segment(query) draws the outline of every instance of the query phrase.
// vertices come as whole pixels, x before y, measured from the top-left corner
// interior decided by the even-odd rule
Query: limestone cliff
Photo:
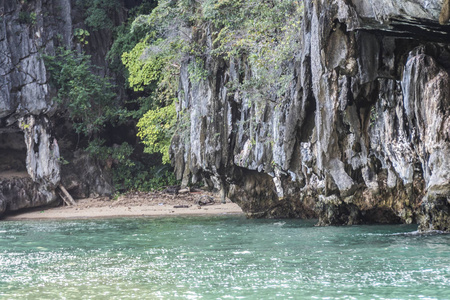
[[[194,182],[201,178],[238,204],[252,217],[318,217],[320,225],[375,223],[406,223],[419,222],[422,230],[450,230],[450,46],[450,24],[439,24],[443,0],[395,0],[306,0],[304,4],[299,54],[291,63],[292,80],[288,96],[274,101],[261,101],[257,110],[245,95],[231,92],[225,84],[243,74],[250,74],[244,61],[226,60],[210,57],[205,60],[209,75],[205,81],[193,82],[188,77],[188,60],[181,68],[179,111],[187,111],[190,116],[190,126],[187,132],[174,137],[171,150],[178,176],[186,182],[190,176]],[[203,45],[211,50],[212,38],[207,27],[203,34]],[[192,30],[192,39],[199,35]]]
[[[54,122],[55,116],[61,109],[54,100],[55,91],[49,83],[47,69],[42,57],[43,53],[50,55],[54,54],[56,46],[76,47],[72,44],[74,28],[83,27],[80,11],[76,9],[76,1],[64,0],[35,0],[31,1],[1,0],[0,5],[0,167],[0,215],[4,212],[39,206],[54,202],[57,198],[55,191],[61,180],[60,148],[55,131],[63,129],[57,127]],[[98,33],[91,40],[90,49],[94,59],[100,66],[111,43],[111,31]],[[107,182],[96,184],[104,192],[108,187]],[[78,170],[78,176],[83,176],[86,170]],[[89,169],[92,164],[85,166]],[[90,192],[95,193],[95,188]]]

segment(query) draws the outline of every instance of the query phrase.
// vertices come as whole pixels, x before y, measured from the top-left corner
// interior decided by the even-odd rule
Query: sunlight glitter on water
[[[84,298],[127,299],[139,298],[156,299],[278,299],[282,298],[353,299],[369,298],[378,299],[445,299],[450,293],[450,235],[427,235],[409,234],[416,230],[416,226],[387,226],[313,227],[314,222],[294,220],[249,220],[239,217],[192,217],[186,218],[144,219],[124,219],[83,221],[0,222],[0,296],[9,299],[61,298],[74,299]]]

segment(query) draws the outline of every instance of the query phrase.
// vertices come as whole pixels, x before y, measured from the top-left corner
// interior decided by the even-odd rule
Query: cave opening
[[[20,129],[10,128],[0,128],[0,180],[16,178],[24,178],[29,177],[26,167],[26,158],[27,150],[24,138],[24,134]]]

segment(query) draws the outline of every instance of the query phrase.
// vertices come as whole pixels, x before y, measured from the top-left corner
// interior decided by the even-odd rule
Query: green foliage
[[[289,68],[300,48],[300,27],[303,10],[303,1],[283,0],[262,1],[258,0],[186,0],[180,1],[162,0],[150,16],[144,16],[136,19],[135,23],[149,23],[154,29],[151,34],[147,48],[142,45],[139,53],[135,53],[134,57],[140,54],[139,59],[144,60],[146,55],[141,55],[146,51],[154,54],[155,40],[159,44],[167,44],[178,40],[180,54],[176,59],[169,57],[168,62],[180,61],[184,58],[190,57],[188,69],[191,82],[195,83],[207,79],[208,73],[204,65],[207,56],[221,57],[230,60],[242,61],[249,66],[250,72],[239,81],[230,83],[230,87],[238,90],[255,99],[266,100],[282,99],[288,90],[292,77]],[[148,78],[136,72],[136,77],[131,76],[134,86],[139,80],[145,85]],[[205,38],[206,32],[210,32],[213,42],[212,47],[206,45]],[[190,28],[191,32],[187,32],[186,28]]]
[[[208,73],[205,63],[208,56],[214,56],[247,64],[249,71],[234,82],[229,83],[230,88],[238,91],[251,99],[274,101],[282,99],[287,93],[292,77],[290,67],[300,48],[300,26],[303,9],[303,1],[281,0],[264,1],[256,0],[182,0],[178,1],[162,0],[150,15],[143,15],[136,18],[131,28],[147,28],[147,35],[130,51],[125,52],[122,56],[122,60],[129,73],[129,85],[139,92],[151,85],[158,86],[152,98],[154,107],[138,122],[139,135],[149,153],[159,152],[164,154],[164,161],[168,161],[167,151],[174,129],[175,108],[171,108],[178,89],[179,68],[183,60],[190,60],[187,67],[191,83],[197,83],[207,79]],[[206,44],[205,33],[210,31],[214,42],[212,47]],[[255,103],[254,110],[262,111],[264,104]],[[181,119],[183,112],[179,112],[179,126]]]
[[[145,147],[145,153],[155,153],[159,152],[163,155],[162,160],[163,163],[170,163],[169,150],[171,139],[174,133],[176,118],[175,102],[170,105],[163,107],[158,107],[152,110],[149,110],[139,121],[137,125],[139,131],[137,135],[141,138]]]
[[[79,28],[76,28],[74,31],[74,37],[75,41],[81,44],[86,45],[88,44],[87,38],[91,35],[90,34],[88,30]]]
[[[117,164],[124,165],[122,166],[131,167],[135,165],[129,158],[135,149],[132,146],[125,142],[120,145],[116,145],[112,147],[105,146],[105,140],[101,139],[95,139],[90,142],[86,150],[90,155],[102,161],[107,161],[109,160]]]
[[[372,126],[375,124],[378,118],[377,108],[376,105],[373,105],[370,110],[369,121],[370,119],[369,125]]]
[[[101,130],[107,121],[112,121],[120,118],[124,111],[120,106],[116,105],[117,99],[113,91],[113,87],[108,78],[102,77],[94,73],[95,67],[90,62],[90,56],[75,51],[62,48],[58,48],[55,56],[44,55],[44,59],[48,70],[50,74],[50,81],[58,90],[58,92],[56,100],[66,106],[74,124],[74,128],[77,133],[81,133],[90,138]]]
[[[107,55],[109,63],[109,68],[114,72],[119,75],[119,83],[122,75],[125,80],[124,85],[125,89],[130,87],[129,81],[130,75],[127,69],[122,62],[122,57],[123,53],[129,53],[129,65],[138,64],[142,62],[133,60],[133,55],[136,51],[133,52],[133,48],[144,40],[149,32],[151,32],[151,25],[145,22],[133,23],[137,16],[151,12],[157,4],[155,0],[144,0],[140,5],[133,8],[128,12],[129,18],[127,21],[114,29],[115,39]],[[139,93],[131,94],[133,96],[126,100],[125,105],[129,108],[128,115],[129,118],[138,119],[142,117],[144,113],[151,109],[154,105],[154,95],[162,95],[155,92],[158,85],[156,81],[141,86],[141,88],[135,87],[132,90],[139,89]]]
[[[157,34],[153,32],[147,36],[147,38],[140,42],[129,52],[122,53],[122,61],[129,73],[128,81],[130,86],[136,91],[143,91],[145,86],[156,83],[158,87],[158,93],[162,93],[159,99],[168,103],[172,102],[177,90],[178,79],[173,75],[179,73],[179,55],[182,45],[176,41],[168,42],[162,39],[151,40]]]
[[[264,100],[278,101],[285,96],[292,81],[290,68],[300,48],[300,25],[302,14],[303,1],[283,0],[262,1],[258,0],[162,0],[157,2],[148,0],[131,12],[129,21],[114,30],[115,40],[107,56],[114,71],[123,73],[128,85],[141,96],[135,100],[133,112],[125,112],[117,103],[109,80],[96,74],[88,56],[60,48],[55,56],[46,58],[52,82],[58,89],[58,99],[67,106],[77,131],[89,137],[97,136],[106,123],[126,117],[139,118],[138,135],[145,147],[145,152],[160,155],[163,163],[168,163],[170,142],[176,129],[180,135],[188,134],[189,114],[181,111],[177,114],[175,106],[178,95],[180,69],[182,64],[188,62],[187,69],[192,84],[207,80],[209,76],[206,63],[211,56],[235,62],[239,66],[246,66],[246,72],[233,82],[228,83],[230,88],[251,99],[259,100],[248,106],[257,114],[264,109]],[[111,163],[114,181],[118,190],[148,190],[175,183],[173,175],[167,167],[155,166],[150,167],[133,158],[133,147],[125,143],[119,146],[107,147],[105,141],[93,139],[88,147],[89,152],[102,161]],[[78,0],[78,4],[85,10],[85,23],[91,31],[114,27],[112,18],[119,7],[119,0]],[[76,28],[73,36],[78,43],[85,44],[90,32]],[[212,38],[212,45],[206,41],[208,33]]]
[[[152,178],[147,182],[148,186],[147,190],[158,190],[165,187],[170,186],[179,185],[180,183],[176,178],[174,173],[172,169],[167,165],[164,165],[160,166],[156,166],[149,170],[152,175]]]
[[[129,52],[123,53],[122,58],[123,63],[128,70],[129,74],[128,82],[130,86],[136,91],[143,91],[144,87],[160,79],[161,71],[165,63],[165,58],[157,55],[153,55],[144,60],[144,51],[148,48],[147,39],[141,42],[140,42]]]
[[[130,28],[131,32],[138,30],[140,32],[141,28],[146,28],[145,38],[141,39],[132,50],[123,53],[122,60],[128,72],[128,84],[136,91],[148,91],[147,104],[149,109],[138,122],[138,135],[145,146],[145,153],[162,153],[163,164],[169,162],[169,146],[175,130],[176,113],[175,104],[179,86],[178,81],[182,56],[187,50],[185,41],[180,34],[180,26],[184,23],[178,22],[179,12],[179,3],[163,1],[148,15],[142,15],[136,18]]]
[[[189,78],[192,82],[197,83],[201,81],[206,80],[208,76],[208,72],[205,68],[204,65],[204,61],[200,58],[198,57],[194,59],[188,64],[188,68]]]
[[[85,20],[85,24],[95,31],[103,29],[112,28],[114,24],[113,20],[111,19],[111,15],[120,8],[120,4],[118,0],[78,0],[77,3],[79,6],[85,9],[85,15],[84,13]]]
[[[126,77],[134,90],[139,91],[139,97],[131,97],[130,110],[125,110],[114,94],[110,80],[99,75],[97,68],[90,63],[90,57],[78,52],[59,48],[54,56],[44,56],[51,83],[58,89],[57,100],[66,106],[77,132],[89,138],[89,142],[86,150],[94,157],[110,168],[115,188],[122,193],[131,190],[148,191],[161,188],[165,186],[178,184],[170,166],[160,163],[169,161],[168,151],[176,117],[174,101],[178,87],[178,80],[174,74],[178,72],[180,43],[175,39],[167,40],[162,32],[167,30],[160,26],[162,19],[157,22],[149,21],[148,15],[137,17],[143,13],[150,13],[156,5],[156,1],[144,0],[141,5],[129,11],[130,20],[113,29],[113,17],[119,7],[117,0],[110,1],[106,0],[78,0],[77,4],[84,10],[84,18],[89,30],[78,28],[74,30],[74,41],[82,45],[86,45],[90,32],[111,27],[115,36],[115,40],[107,56],[111,70]],[[101,136],[105,124],[112,125],[126,118],[140,118],[145,114],[140,123],[147,124],[145,130],[140,130],[142,135],[154,144],[145,144],[145,151],[153,154],[143,154],[135,150],[134,146],[124,143],[117,145],[95,137]]]
[[[129,72],[129,78],[130,86],[136,89],[140,90],[151,83],[155,83],[158,86],[154,92],[155,100],[162,104],[170,104],[175,100],[179,85],[178,80],[181,63],[184,53],[189,52],[189,44],[185,41],[189,38],[184,27],[185,22],[181,20],[184,16],[182,3],[187,2],[185,1],[159,1],[157,7],[148,15],[141,15],[136,18],[132,24],[131,28],[131,32],[138,30],[146,29],[146,36],[136,46],[132,51],[125,52],[122,57],[123,62],[126,66]],[[146,68],[149,74],[144,74],[139,68]]]
[[[251,76],[245,77],[243,81],[232,83],[233,87],[247,93],[256,99],[272,100],[282,98],[286,92],[292,79],[288,69],[300,49],[300,27],[303,10],[303,1],[279,0],[270,1],[244,0],[204,0],[203,5],[203,18],[213,24],[217,30],[212,35],[216,37],[213,42],[214,46],[211,54],[237,60],[245,58],[251,70]]]
[[[108,52],[107,57],[110,63],[110,68],[115,71],[121,73],[125,73],[123,77],[128,78],[128,74],[124,68],[122,62],[122,54],[126,52],[131,52],[136,45],[145,38],[147,34],[150,30],[150,26],[145,23],[141,24],[141,26],[135,26],[131,29],[131,24],[135,18],[131,18],[130,22],[124,23],[115,29],[115,34],[116,36],[113,44]]]
[[[154,166],[149,169],[139,162],[135,162],[134,167],[128,167],[120,165],[117,165],[113,172],[113,180],[114,180],[116,189],[120,191],[127,191],[134,190],[145,191],[160,190],[166,187],[179,184],[172,170],[169,165]]]
[[[69,163],[69,161],[68,161],[63,157],[62,156],[58,158],[58,162],[62,165],[68,165]]]
[[[21,11],[20,10],[18,18],[19,22],[19,23],[24,24],[35,25],[36,23],[36,14],[35,12]]]
[[[124,56],[124,62],[130,72],[130,85],[140,90],[150,82],[171,76],[162,76],[163,68],[172,65],[178,66],[183,58],[191,57],[188,70],[191,81],[195,83],[207,79],[208,73],[204,64],[206,57],[211,55],[233,60],[243,60],[249,65],[251,73],[240,81],[230,83],[230,87],[242,91],[256,99],[270,100],[283,98],[288,89],[292,74],[288,70],[300,48],[300,25],[303,12],[303,1],[275,0],[270,1],[250,0],[188,0],[178,1],[162,0],[151,14],[138,17],[133,24],[139,26],[146,24],[152,29],[146,39],[131,52]],[[204,35],[212,29],[213,48],[206,47]],[[177,44],[178,55],[170,55],[169,44]],[[189,26],[192,33],[186,32]]]
[[[105,146],[105,141],[101,139],[96,139],[91,141],[86,149],[90,155],[110,165],[112,172],[113,180],[116,190],[123,192],[133,190],[146,191],[157,190],[166,186],[178,184],[172,171],[168,165],[163,165],[148,167],[148,164],[132,159],[132,155],[134,151],[134,147],[125,142],[120,145],[114,145],[113,147]]]
[[[141,4],[131,9],[128,13],[129,17],[127,21],[123,23],[114,29],[114,42],[107,54],[107,58],[110,62],[111,69],[117,72],[123,73],[125,72],[121,60],[122,54],[125,52],[129,52],[141,41],[145,38],[148,32],[150,32],[150,25],[144,22],[139,24],[132,25],[137,16],[150,13],[154,9],[157,4],[157,0],[143,0]],[[128,74],[123,74],[127,77],[128,77]]]
[[[169,148],[172,137],[176,130],[181,135],[188,134],[189,114],[182,111],[176,112],[175,105],[178,94],[180,69],[182,64],[188,62],[187,69],[192,84],[207,80],[209,76],[206,63],[211,56],[233,61],[239,66],[245,65],[246,72],[233,82],[229,82],[229,87],[244,96],[258,101],[248,106],[257,113],[264,110],[264,100],[278,101],[285,96],[292,81],[290,68],[300,48],[300,26],[303,5],[303,1],[283,0],[262,1],[258,0],[160,0],[155,8],[156,1],[147,0],[130,13],[130,20],[114,30],[115,40],[108,54],[110,65],[114,71],[123,73],[127,80],[127,85],[141,95],[135,100],[133,111],[129,112],[119,109],[108,80],[95,74],[87,56],[66,50],[60,50],[55,57],[47,57],[52,82],[58,87],[58,98],[68,106],[77,131],[88,136],[95,136],[107,122],[125,117],[138,118],[138,135],[145,147],[145,152],[161,155],[163,163],[169,162]],[[158,186],[174,184],[173,177],[166,167],[151,167],[133,159],[133,149],[128,143],[115,147],[106,147],[104,141],[93,139],[88,148],[91,154],[106,162],[113,162],[113,176],[118,190],[150,190]],[[85,10],[85,24],[93,31],[114,27],[112,18],[119,7],[119,0],[78,0],[78,4]],[[74,39],[84,45],[89,32],[76,29]],[[207,42],[207,33],[212,37],[212,45]]]
[[[142,41],[137,44],[130,52],[123,53],[122,57],[122,61],[129,73],[128,81],[130,86],[136,91],[143,91],[145,87],[151,84],[156,84],[158,89],[154,92],[160,102],[170,103],[174,100],[178,87],[178,77],[180,65],[180,56],[183,45],[179,40],[168,41],[161,38],[155,39],[157,33],[153,31]]]

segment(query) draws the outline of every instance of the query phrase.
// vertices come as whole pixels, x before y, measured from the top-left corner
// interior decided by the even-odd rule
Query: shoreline
[[[170,195],[157,192],[155,193],[134,193],[121,196],[116,200],[111,200],[105,197],[97,198],[88,198],[76,200],[77,206],[65,206],[53,207],[31,208],[26,211],[14,212],[8,215],[4,215],[0,220],[4,221],[43,220],[64,220],[114,218],[129,217],[165,217],[188,216],[240,215],[245,215],[238,205],[228,200],[223,205],[215,194],[204,192],[190,193],[182,195]],[[206,198],[210,204],[200,205]]]

